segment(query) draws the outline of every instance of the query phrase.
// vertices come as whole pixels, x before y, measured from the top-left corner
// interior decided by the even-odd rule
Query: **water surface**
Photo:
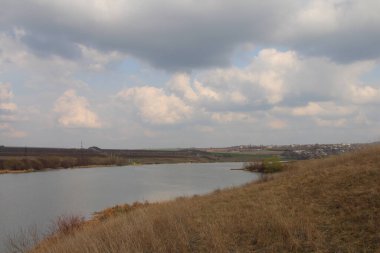
[[[247,172],[230,170],[242,167],[242,163],[209,163],[205,164],[169,164],[132,166],[87,168],[59,170],[21,174],[6,174],[0,175],[0,253],[4,246],[4,242],[7,237],[18,232],[20,228],[37,227],[39,231],[46,231],[56,217],[69,214],[80,215],[89,218],[93,212],[98,211],[117,204],[132,203],[136,201],[157,201],[170,199],[180,196],[190,196],[196,194],[203,194],[221,188],[240,185],[258,178],[258,174]]]

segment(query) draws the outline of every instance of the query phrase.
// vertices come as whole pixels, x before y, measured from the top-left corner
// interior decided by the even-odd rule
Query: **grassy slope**
[[[297,162],[291,165],[283,172],[274,176],[274,178],[232,189],[218,191],[205,196],[189,198],[181,198],[174,201],[140,207],[122,215],[115,216],[93,225],[89,225],[69,235],[62,235],[42,243],[34,252],[171,252],[380,252],[380,148],[376,147],[365,151],[321,160]]]

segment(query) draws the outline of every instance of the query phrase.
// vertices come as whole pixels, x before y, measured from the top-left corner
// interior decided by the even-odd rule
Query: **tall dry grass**
[[[287,166],[284,171],[258,183],[252,183],[236,188],[218,191],[204,196],[188,198],[180,198],[176,200],[158,204],[142,205],[125,212],[119,212],[67,235],[59,235],[53,240],[45,240],[30,252],[66,253],[83,252],[99,253],[130,252],[380,252],[380,147],[375,147],[350,154],[319,160],[298,162]]]

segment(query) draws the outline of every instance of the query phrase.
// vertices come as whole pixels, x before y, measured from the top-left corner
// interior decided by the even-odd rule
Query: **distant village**
[[[358,144],[314,144],[312,145],[295,145],[288,149],[284,151],[283,156],[292,159],[300,160],[309,159],[313,159],[322,158],[331,155],[336,155],[355,150],[362,146]]]
[[[325,157],[331,155],[335,155],[340,154],[358,149],[366,144],[295,144],[291,145],[243,145],[224,148],[209,148],[204,150],[208,152],[231,152],[265,154],[271,153],[281,155],[282,157],[287,159],[298,160],[315,159]]]

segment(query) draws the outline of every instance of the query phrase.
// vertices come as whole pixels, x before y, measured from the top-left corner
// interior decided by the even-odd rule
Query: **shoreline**
[[[8,170],[0,170],[0,175],[5,174],[20,174],[27,173],[36,172],[38,171],[33,169],[21,170],[12,170],[6,169]]]
[[[186,164],[190,163],[199,164],[205,163],[203,164],[214,163],[243,163],[243,161],[211,161],[207,162],[203,161],[195,162],[197,161],[188,162],[182,161],[184,162],[164,163],[158,163],[160,162],[154,163],[139,163],[120,165],[116,164],[110,165],[111,164],[105,165],[100,165],[98,164],[94,165],[90,165],[76,166],[68,168],[48,168],[39,170],[33,169],[11,170],[8,169],[4,170],[0,170],[0,175],[5,174],[20,174],[38,172],[45,172],[57,170],[61,170],[80,169],[90,168],[109,167],[116,167],[135,166],[150,165],[171,164]],[[244,168],[240,168],[238,169],[229,169],[232,170],[245,170]]]

